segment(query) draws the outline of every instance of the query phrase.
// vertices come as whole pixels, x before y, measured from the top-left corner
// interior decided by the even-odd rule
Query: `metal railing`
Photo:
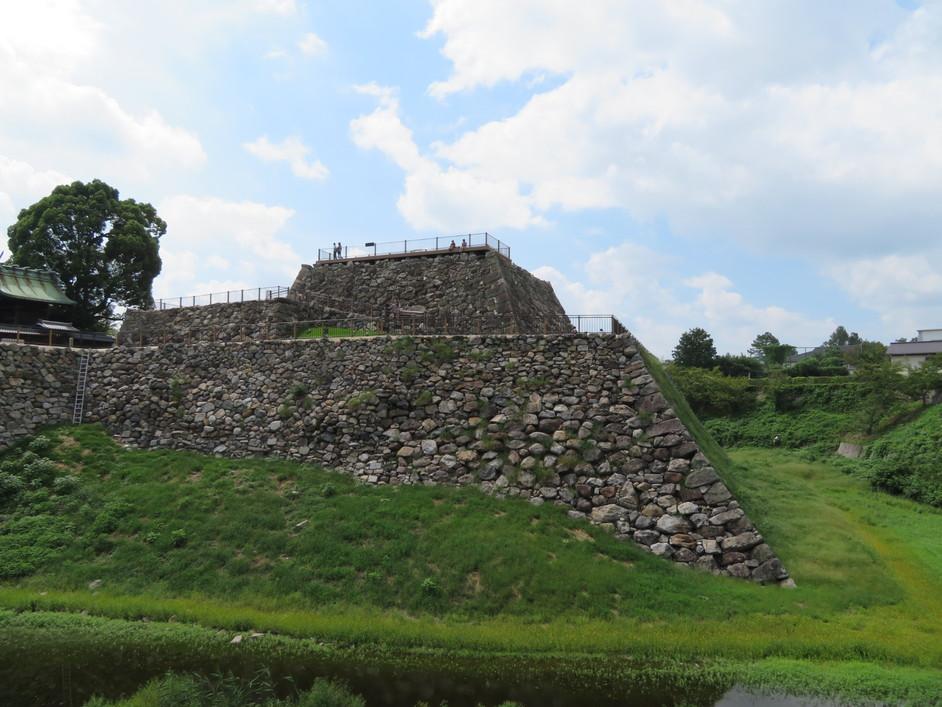
[[[387,317],[341,316],[318,320],[269,321],[234,323],[203,327],[182,331],[171,326],[158,327],[141,325],[122,328],[119,337],[119,344],[125,346],[152,346],[173,343],[218,342],[237,342],[310,338],[339,338],[390,335],[560,335],[590,334],[609,335],[626,333],[624,326],[613,315],[567,315],[532,318],[523,324],[514,316],[497,314],[466,316],[452,312],[434,312],[415,315],[399,314]]]
[[[162,298],[155,301],[154,309],[161,310],[200,306],[223,303],[233,303],[255,301],[266,301],[288,296],[289,288],[285,286],[273,286],[269,287],[247,288],[222,292],[166,298]]]
[[[440,254],[452,252],[459,253],[466,249],[489,248],[510,259],[510,246],[487,232],[448,236],[440,236],[385,242],[371,242],[358,246],[338,244],[332,249],[318,249],[316,262],[343,260],[368,257],[390,256],[414,254]]]

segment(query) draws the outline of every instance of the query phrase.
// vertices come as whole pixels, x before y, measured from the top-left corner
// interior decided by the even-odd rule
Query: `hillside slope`
[[[942,508],[942,423],[942,405],[935,405],[923,411],[921,415],[892,429],[866,445],[866,459],[846,463],[869,477],[874,487]]]

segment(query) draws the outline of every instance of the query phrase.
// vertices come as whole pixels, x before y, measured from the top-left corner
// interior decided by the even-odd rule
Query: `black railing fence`
[[[459,253],[466,249],[489,248],[510,259],[510,246],[487,232],[447,236],[440,236],[384,242],[369,242],[362,245],[336,244],[330,249],[318,249],[317,256],[318,262],[359,258],[413,254],[437,254],[453,252]]]
[[[119,344],[126,346],[154,346],[172,343],[260,341],[305,338],[338,338],[385,335],[489,335],[592,334],[609,335],[626,333],[626,329],[617,318],[611,315],[567,315],[532,318],[524,322],[513,316],[496,314],[464,316],[453,312],[433,312],[418,314],[401,312],[384,317],[341,316],[315,320],[246,322],[194,328],[184,331],[172,326],[132,325],[123,327],[119,336]]]
[[[238,289],[221,292],[156,299],[154,309],[161,310],[210,305],[211,304],[246,302],[255,301],[268,301],[288,296],[289,286],[276,286]]]

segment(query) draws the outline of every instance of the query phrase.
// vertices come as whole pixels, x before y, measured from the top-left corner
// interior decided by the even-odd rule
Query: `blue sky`
[[[570,313],[615,312],[648,347],[666,356],[683,329],[701,325],[713,334],[721,351],[740,352],[762,330],[800,346],[819,344],[839,322],[869,338],[889,340],[942,324],[942,3],[863,0],[853,3],[668,0],[658,3],[627,0],[451,0],[390,2],[287,0],[120,2],[116,0],[40,0],[0,5],[0,233],[28,205],[65,180],[102,178],[133,198],[153,202],[168,223],[157,297],[287,283],[320,246],[488,230],[511,244],[515,261],[550,281]]]

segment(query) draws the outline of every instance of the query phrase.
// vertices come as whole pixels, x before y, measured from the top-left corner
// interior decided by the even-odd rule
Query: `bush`
[[[668,373],[679,388],[693,410],[698,416],[707,417],[735,416],[753,409],[756,404],[756,391],[748,379],[727,377],[716,371],[709,371],[697,368],[668,365]]]
[[[58,495],[68,495],[75,492],[80,486],[80,481],[78,477],[74,475],[65,475],[54,479],[52,486],[54,492]]]
[[[56,474],[57,468],[54,462],[50,460],[42,458],[38,458],[23,467],[22,478],[24,482],[33,488],[38,488],[50,486]]]
[[[345,685],[332,682],[322,679],[317,679],[310,689],[300,694],[297,701],[298,707],[365,707],[366,703],[363,698],[350,692]]]
[[[48,455],[52,448],[52,442],[49,438],[42,435],[39,435],[31,440],[27,447],[29,451],[33,452],[37,455],[44,457]]]
[[[716,358],[716,366],[722,374],[728,377],[737,377],[760,378],[766,375],[765,368],[762,362],[758,359],[750,356],[740,355],[725,354]]]
[[[420,587],[423,594],[427,596],[439,596],[442,592],[440,585],[432,577],[427,577],[422,582]]]
[[[942,444],[942,407],[937,406],[929,409],[913,422],[895,428],[871,444],[868,449],[868,457],[862,464],[869,473],[871,485],[875,488],[936,506],[942,507],[942,463],[937,452]]]
[[[182,548],[187,544],[188,540],[186,529],[179,529],[172,531],[170,535],[171,545],[176,548]]]
[[[24,488],[24,483],[18,476],[5,472],[0,472],[0,507],[15,500]]]

